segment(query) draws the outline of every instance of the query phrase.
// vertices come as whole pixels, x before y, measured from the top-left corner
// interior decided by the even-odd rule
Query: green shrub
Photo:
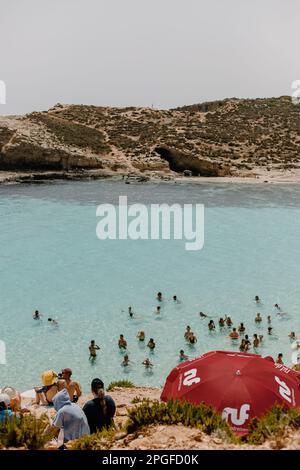
[[[24,447],[31,450],[43,449],[45,444],[54,437],[50,434],[45,435],[44,432],[49,423],[48,417],[44,414],[39,418],[29,414],[19,416],[18,417],[14,416],[10,419],[6,419],[6,421],[0,425],[0,447],[8,448],[9,447]]]
[[[117,387],[124,388],[134,388],[135,386],[136,385],[132,382],[128,380],[120,380],[118,381],[114,381],[110,383],[107,389],[107,391],[111,391],[115,388]]]
[[[97,450],[108,449],[112,446],[116,432],[116,428],[112,427],[111,428],[102,430],[102,431],[90,435],[84,436],[76,440],[72,443],[71,450]]]
[[[299,429],[300,425],[300,410],[294,409],[287,409],[284,407],[279,405],[275,405],[264,416],[259,419],[255,418],[251,421],[249,428],[249,433],[243,440],[251,444],[263,444],[267,439],[274,438],[279,438],[283,436],[287,428]]]
[[[128,420],[125,426],[128,433],[132,433],[144,426],[152,424],[164,424],[168,425],[181,423],[185,426],[200,429],[206,434],[210,434],[218,429],[224,430],[227,436],[234,442],[235,439],[228,425],[213,408],[203,404],[195,405],[185,401],[172,400],[166,403],[155,401],[144,400],[141,404],[128,411]]]

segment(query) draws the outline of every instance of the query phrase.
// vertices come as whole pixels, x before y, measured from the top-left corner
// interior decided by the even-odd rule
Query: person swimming
[[[259,339],[257,334],[254,334],[253,337],[253,346],[254,348],[258,348],[260,343]]]
[[[130,305],[128,308],[128,313],[130,317],[133,317],[134,313],[133,314],[132,308]]]
[[[188,360],[188,356],[183,352],[185,351],[181,349],[179,353],[179,357],[180,361],[183,361]]]
[[[267,323],[270,324],[271,324],[271,317],[269,314],[267,317]]]
[[[187,341],[191,332],[191,327],[188,325],[186,328],[186,330],[184,334],[184,337]]]
[[[157,305],[155,313],[158,314],[162,313],[161,312],[161,308],[162,307],[158,306]]]
[[[145,339],[145,332],[142,330],[138,332],[137,337],[139,340],[140,341],[144,341]]]
[[[191,344],[195,344],[197,342],[197,338],[194,334],[193,332],[190,332],[188,339],[188,342]]]
[[[274,308],[275,308],[280,311],[281,309],[281,308],[277,302],[275,305],[274,303]]]
[[[207,315],[205,313],[201,312],[199,312],[200,317],[203,318],[207,318]]]
[[[208,327],[209,331],[214,331],[215,329],[215,325],[213,320],[210,320],[208,324]]]
[[[249,350],[251,346],[251,341],[249,339],[248,335],[246,334],[244,338],[245,340],[246,346],[247,344],[247,349]]]
[[[260,299],[258,295],[256,295],[254,300],[255,300],[256,303],[260,303]]]
[[[180,304],[181,302],[177,297],[177,295],[174,295],[173,298],[172,297],[174,303]]]
[[[243,323],[240,323],[240,326],[238,327],[238,331],[241,335],[242,334],[245,332],[245,327]]]
[[[89,359],[95,359],[97,355],[97,350],[100,350],[100,348],[99,346],[95,344],[95,340],[91,340],[91,342],[89,348],[90,355]]]
[[[235,340],[239,339],[239,335],[236,329],[237,328],[233,328],[231,332],[228,336],[228,338],[233,339],[231,340]]]
[[[294,331],[291,331],[288,336],[289,337],[291,341],[295,341],[297,339],[296,335]]]
[[[33,315],[33,319],[36,320],[40,320],[42,316],[42,314],[37,310],[36,310]]]
[[[152,368],[153,366],[154,365],[150,362],[149,358],[147,358],[142,362],[143,366],[144,364],[146,369],[148,368]]]
[[[273,328],[272,327],[268,327],[268,335],[272,335],[272,332]]]
[[[147,347],[149,347],[149,349],[153,351],[155,349],[155,345],[156,346],[154,341],[153,338],[150,338],[149,343],[148,341]]]
[[[158,291],[156,299],[161,302],[162,300],[162,294],[163,293],[159,292]]]
[[[222,317],[220,318],[218,323],[220,328],[226,327],[225,326],[225,322],[223,318]]]
[[[283,361],[283,354],[281,353],[279,353],[275,362],[277,363],[275,364],[284,364]]]
[[[233,323],[230,316],[225,315],[225,320],[227,327],[231,327],[233,324]]]
[[[118,346],[120,350],[122,349],[126,349],[127,347],[127,341],[125,339],[123,334],[120,334],[120,336],[118,342]]]
[[[48,318],[48,322],[49,322],[54,326],[58,326],[58,321],[54,319],[50,318]]]
[[[257,313],[256,317],[255,318],[255,323],[261,323],[262,322],[262,318],[260,313]]]
[[[128,354],[125,354],[122,362],[121,365],[124,367],[128,366],[130,361],[129,362],[129,358]]]

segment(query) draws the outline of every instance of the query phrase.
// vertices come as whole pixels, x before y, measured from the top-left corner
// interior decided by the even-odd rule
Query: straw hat
[[[58,376],[56,372],[52,370],[48,370],[42,373],[42,382],[44,386],[49,386],[54,384],[57,382]]]

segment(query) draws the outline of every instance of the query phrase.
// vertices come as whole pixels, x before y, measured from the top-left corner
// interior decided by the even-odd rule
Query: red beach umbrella
[[[271,357],[264,358],[254,354],[219,351],[211,351],[198,358],[181,363],[171,371],[167,378],[161,397],[164,402],[173,399],[185,400],[195,404],[204,403],[212,406],[227,420],[233,431],[239,434],[247,433],[250,420],[255,417],[261,417],[274,403],[283,404],[288,407],[300,407],[300,374],[283,365],[275,363]]]

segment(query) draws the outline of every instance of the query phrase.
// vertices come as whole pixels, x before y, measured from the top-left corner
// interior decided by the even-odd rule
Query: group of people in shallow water
[[[233,322],[230,316],[226,315],[224,317],[220,317],[218,321],[219,331],[231,330],[227,336],[231,340],[235,343],[240,339],[239,350],[242,352],[248,352],[252,348],[255,353],[263,345],[264,335],[260,334],[254,333],[251,341],[246,331],[246,327],[242,321],[237,328],[233,326]],[[119,350],[125,353],[121,365],[126,368],[131,362],[127,350],[127,342],[123,334],[120,334],[118,341]],[[184,336],[185,341],[190,345],[195,345],[197,342],[197,337],[188,324]],[[210,333],[216,331],[216,326],[212,317],[201,311],[200,310],[199,315],[201,319],[208,319],[208,329]],[[89,360],[94,361],[97,356],[97,351],[101,349],[95,342],[95,340],[91,340],[89,347]],[[267,335],[275,337],[273,331],[271,315],[267,315]],[[139,342],[144,342],[146,337],[144,329],[137,332],[137,338]],[[182,348],[179,352],[179,361],[186,361],[189,357]],[[150,352],[154,350],[156,345],[154,339],[150,338],[147,344]],[[255,324],[259,326],[263,321],[261,313],[257,313],[254,319]],[[153,365],[148,357],[142,363],[146,369],[152,368]],[[160,304],[164,300],[162,292],[157,292],[156,299]],[[274,305],[278,315],[285,315],[278,303]],[[36,320],[40,320],[43,315],[37,310],[32,317]],[[128,311],[129,317],[136,317],[134,312],[132,306],[128,306]],[[296,335],[293,331],[288,335],[291,341],[296,341]],[[181,303],[176,294],[170,299],[175,303]],[[278,363],[282,363],[283,354],[279,353],[277,359]],[[261,304],[261,299],[256,295],[254,299],[257,305]],[[157,314],[161,314],[161,306],[157,305],[155,312]],[[48,321],[58,325],[57,320],[48,318]]]
[[[71,379],[72,370],[66,367],[59,375],[53,370],[45,371],[42,375],[42,379],[43,387],[35,387],[36,395],[36,404],[55,408],[56,414],[49,424],[45,431],[45,434],[51,433],[52,436],[61,438],[59,449],[64,449],[67,442],[100,431],[113,425],[113,420],[116,410],[116,405],[112,397],[105,394],[104,385],[103,381],[98,378],[94,378],[91,383],[91,390],[93,398],[85,403],[81,407],[77,402],[82,393],[80,383]],[[21,419],[23,413],[30,413],[29,409],[22,406],[21,396],[13,387],[6,387],[0,391],[0,425],[14,417],[14,419]]]

